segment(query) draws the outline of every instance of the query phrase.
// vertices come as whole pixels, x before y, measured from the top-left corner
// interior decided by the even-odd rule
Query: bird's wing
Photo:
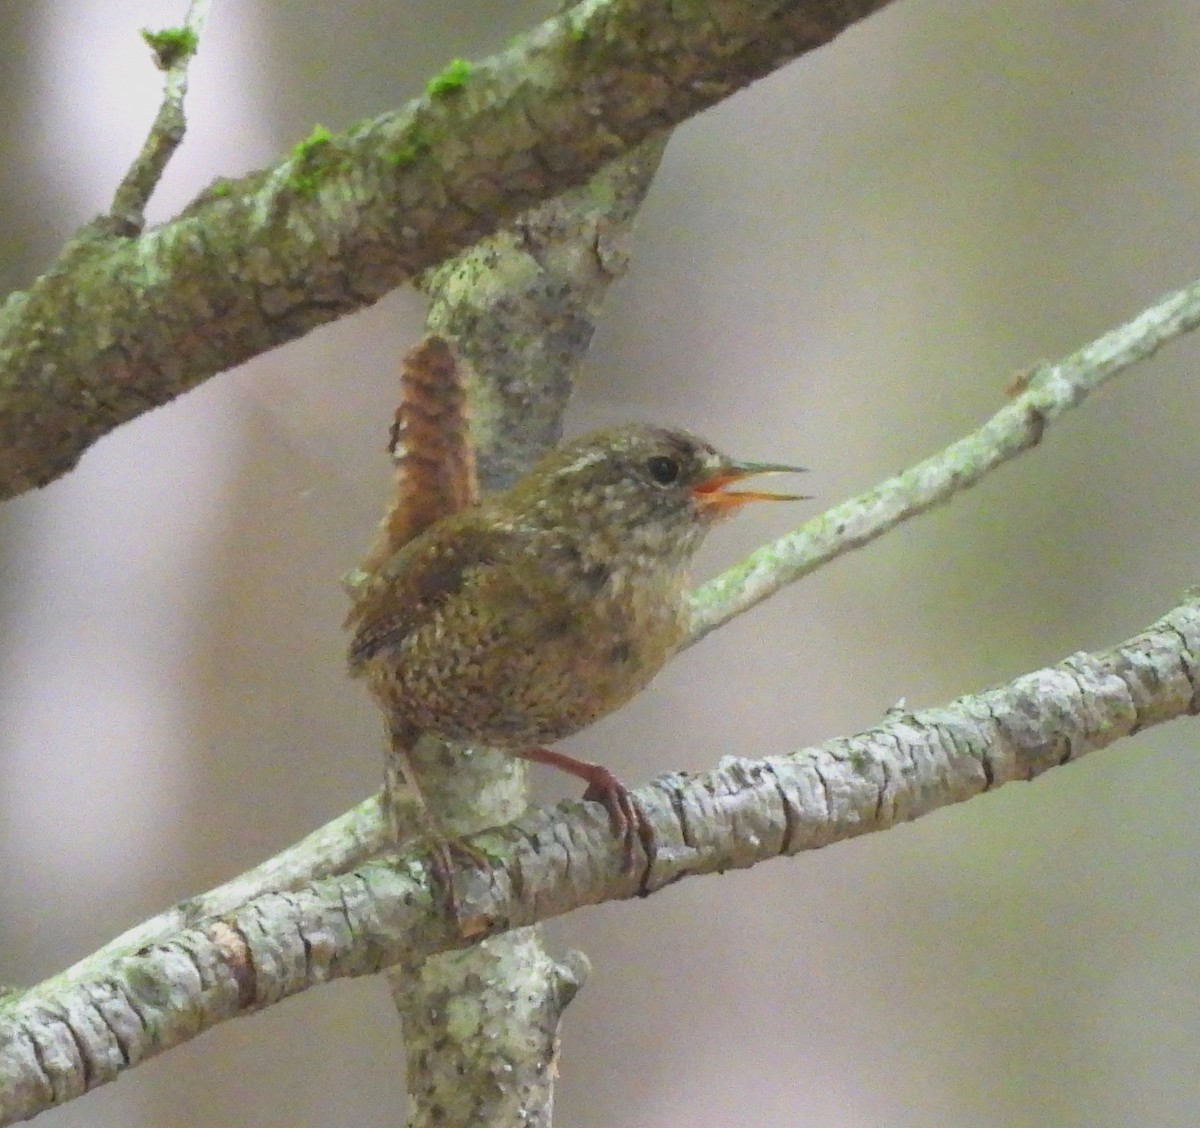
[[[450,598],[481,579],[509,554],[512,534],[479,518],[477,510],[446,519],[405,546],[381,566],[348,616],[346,625],[355,628],[348,655],[352,673],[360,673],[372,659],[397,650],[411,633],[425,625]]]

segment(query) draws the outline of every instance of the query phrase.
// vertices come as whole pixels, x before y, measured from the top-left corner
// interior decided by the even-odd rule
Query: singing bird
[[[642,820],[625,787],[609,769],[545,747],[620,707],[645,687],[686,638],[689,617],[688,566],[705,535],[718,522],[754,500],[798,500],[801,496],[728,488],[751,475],[803,470],[789,465],[735,461],[692,433],[645,425],[629,425],[590,433],[550,452],[510,488],[432,524],[380,565],[351,614],[350,671],[365,676],[388,717],[394,739],[410,747],[421,734],[497,747],[513,755],[558,767],[588,782],[584,798],[602,803],[624,845],[627,866]]]

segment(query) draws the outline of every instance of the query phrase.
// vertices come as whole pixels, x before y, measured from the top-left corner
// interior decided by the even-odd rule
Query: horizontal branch
[[[320,128],[270,170],[213,184],[174,221],[133,238],[119,238],[96,224],[69,245],[51,271],[0,307],[0,499],[63,475],[97,437],[219,372],[365,305],[505,223],[530,206],[580,183],[621,153],[828,40],[888,0],[718,0],[684,5],[670,0],[584,0],[481,65],[453,64],[417,101],[336,135]]]
[[[986,474],[1040,443],[1048,423],[1078,404],[1109,379],[1156,353],[1165,344],[1200,327],[1200,284],[1199,280],[1167,295],[1128,321],[1055,363],[1039,364],[1019,381],[1021,391],[978,430],[900,474],[839,505],[747,557],[744,561],[701,587],[693,596],[693,616],[688,645],[839,555],[868,544],[904,520],[923,513],[980,481]]]
[[[634,795],[653,831],[656,847],[639,875],[622,873],[622,852],[599,805],[569,802],[467,840],[493,864],[455,877],[460,916],[456,923],[420,855],[388,856],[294,892],[263,894],[237,911],[186,929],[128,955],[112,958],[81,980],[52,980],[0,1008],[0,1123],[9,1124],[112,1080],[126,1069],[231,1017],[255,1011],[332,978],[366,974],[599,902],[649,893],[688,876],[745,867],[893,826],[1015,780],[1028,780],[1145,728],[1200,711],[1200,598],[1190,598],[1140,635],[1104,653],[1082,653],[981,694],[963,697],[945,707],[899,714],[869,732],[763,760],[726,759],[717,770],[697,777],[666,775]]]

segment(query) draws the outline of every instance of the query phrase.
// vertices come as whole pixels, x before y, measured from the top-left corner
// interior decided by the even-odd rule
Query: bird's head
[[[549,453],[510,492],[511,502],[525,519],[599,542],[596,546],[685,560],[694,552],[706,532],[718,521],[753,501],[799,500],[801,495],[729,488],[759,473],[800,473],[803,468],[781,464],[738,461],[727,456],[702,439],[685,431],[635,424],[593,432],[569,442]]]

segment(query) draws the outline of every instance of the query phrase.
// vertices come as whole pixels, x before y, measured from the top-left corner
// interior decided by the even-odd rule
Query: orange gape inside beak
[[[731,464],[692,488],[692,496],[707,509],[722,514],[731,513],[745,504],[755,501],[779,501],[808,500],[808,496],[761,491],[739,490],[726,490],[725,487],[754,475],[768,473],[804,473],[804,468],[780,464],[742,462]]]

